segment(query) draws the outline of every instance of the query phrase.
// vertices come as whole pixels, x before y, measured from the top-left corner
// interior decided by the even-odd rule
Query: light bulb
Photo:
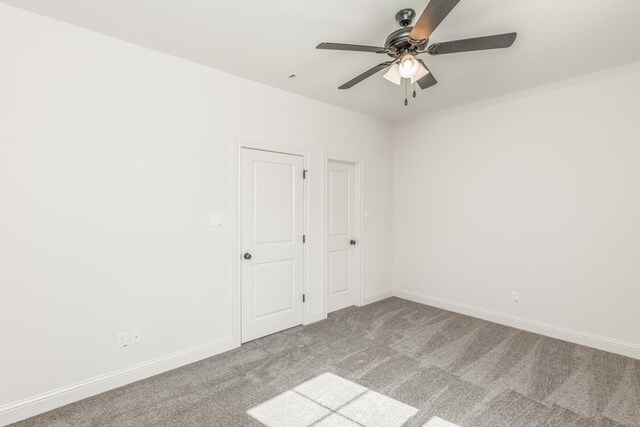
[[[420,68],[420,65],[413,55],[409,54],[405,54],[402,58],[400,62],[399,70],[399,74],[404,78],[411,78],[416,75]]]

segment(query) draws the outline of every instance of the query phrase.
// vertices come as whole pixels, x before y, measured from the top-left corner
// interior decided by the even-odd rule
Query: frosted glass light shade
[[[402,78],[399,73],[398,68],[399,70],[399,64],[395,62],[383,76],[384,78],[393,83],[400,86]]]
[[[383,76],[387,80],[397,85],[400,85],[402,81],[402,77],[399,72],[399,64],[395,62]],[[415,75],[411,79],[411,84],[415,83],[415,82],[428,74],[430,72],[423,66],[418,61],[419,68]]]

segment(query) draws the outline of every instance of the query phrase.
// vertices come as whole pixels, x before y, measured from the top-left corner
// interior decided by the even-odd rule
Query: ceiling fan
[[[384,77],[388,80],[399,85],[404,81],[418,84],[421,89],[426,89],[438,83],[424,61],[416,56],[426,53],[436,55],[482,50],[508,48],[513,44],[517,36],[516,32],[473,38],[432,44],[428,45],[429,39],[434,31],[459,2],[461,0],[431,0],[414,26],[410,26],[416,15],[415,11],[409,8],[400,10],[396,15],[396,20],[402,28],[395,31],[388,36],[383,47],[335,43],[320,43],[316,49],[368,52],[379,54],[386,54],[393,59],[383,62],[370,69],[342,85],[338,89],[348,89],[381,71],[390,68]],[[409,105],[406,97],[404,105]],[[414,89],[413,96],[417,95]]]

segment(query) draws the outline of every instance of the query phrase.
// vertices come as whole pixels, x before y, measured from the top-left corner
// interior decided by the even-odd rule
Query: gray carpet
[[[331,372],[419,409],[407,425],[422,426],[435,415],[463,427],[536,426],[640,426],[640,361],[557,340],[396,298],[391,298],[362,308],[350,308],[331,314],[327,320],[275,334],[247,344],[237,349],[58,409],[15,425],[22,426],[251,426],[260,425],[246,414],[247,410],[322,373]]]

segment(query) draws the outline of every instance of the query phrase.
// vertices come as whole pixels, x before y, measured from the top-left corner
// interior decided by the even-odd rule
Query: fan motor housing
[[[386,51],[389,56],[395,58],[406,51],[414,52],[426,49],[428,43],[428,39],[419,45],[409,42],[409,36],[413,28],[411,24],[416,15],[415,9],[405,8],[397,12],[395,19],[402,28],[399,29],[391,33],[387,38],[384,45]]]
[[[384,46],[389,56],[396,57],[401,53],[407,50],[412,51],[423,50],[428,45],[428,40],[426,40],[417,47],[409,42],[409,35],[414,27],[404,27],[395,31],[388,36],[385,42]]]

